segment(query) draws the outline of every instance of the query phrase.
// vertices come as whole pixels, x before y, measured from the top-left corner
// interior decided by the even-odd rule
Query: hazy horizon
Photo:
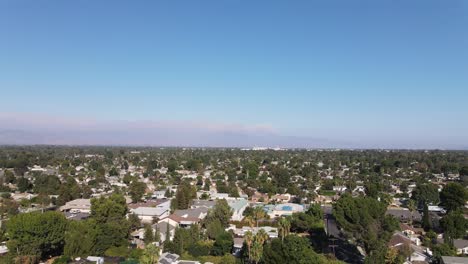
[[[213,147],[247,147],[387,149],[468,149],[468,62],[468,1],[362,1],[358,3],[335,1],[318,2],[300,1],[289,3],[278,1],[207,1],[198,2],[174,1],[144,1],[137,3],[114,1],[84,1],[74,2],[52,1],[1,1],[0,6],[0,32],[6,41],[0,42],[0,144],[188,146]]]

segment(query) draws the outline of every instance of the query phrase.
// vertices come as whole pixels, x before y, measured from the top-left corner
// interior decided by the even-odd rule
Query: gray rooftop
[[[464,257],[458,257],[446,256],[442,256],[442,263],[445,264],[468,264],[468,258]]]

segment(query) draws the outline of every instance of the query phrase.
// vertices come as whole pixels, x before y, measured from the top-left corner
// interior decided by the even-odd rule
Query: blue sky
[[[256,127],[268,127],[276,135],[327,140],[333,148],[343,142],[354,147],[417,147],[468,148],[468,29],[468,1],[462,1],[238,1],[38,1],[4,0],[0,3],[0,113],[37,116],[62,120],[89,119],[103,121],[139,121],[213,124],[219,127],[242,127],[242,133],[257,133]],[[16,129],[3,121],[4,129]],[[243,145],[238,140],[225,145]],[[63,131],[73,129],[62,123]]]

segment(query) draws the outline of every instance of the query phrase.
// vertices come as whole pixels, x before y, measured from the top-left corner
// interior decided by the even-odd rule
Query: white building
[[[157,205],[156,207],[138,207],[134,209],[131,209],[131,212],[137,215],[142,222],[151,223],[155,219],[162,219],[168,217],[170,213],[170,200],[167,201]]]

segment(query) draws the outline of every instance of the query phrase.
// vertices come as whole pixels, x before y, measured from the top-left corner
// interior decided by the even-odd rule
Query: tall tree
[[[246,242],[248,253],[248,257],[250,261],[251,259],[251,249],[253,242],[254,237],[252,232],[251,231],[247,231],[244,236],[245,244]]]
[[[207,216],[206,220],[208,223],[215,220],[219,220],[219,221],[224,228],[228,227],[230,219],[233,213],[231,208],[225,199],[218,199],[216,202],[215,206],[210,210]]]
[[[377,242],[385,243],[385,241],[389,240],[394,230],[398,229],[398,221],[391,216],[385,215],[386,209],[386,204],[369,197],[357,197],[353,198],[350,194],[345,194],[335,203],[333,209],[334,215],[339,225],[347,232],[353,235],[356,239],[358,244],[362,245],[368,254],[369,253],[378,248],[379,244]]]
[[[107,198],[103,197],[96,199],[91,199],[91,212],[90,221],[94,221],[98,235],[97,234],[94,250],[97,254],[102,254],[111,247],[127,246],[130,232],[130,224],[126,218],[128,210],[125,199],[121,194],[114,194]]]
[[[410,224],[412,227],[413,223],[413,213],[416,209],[416,204],[415,200],[411,199],[408,202],[407,206],[410,212]]]
[[[151,243],[155,241],[154,234],[154,232],[151,226],[152,225],[147,224],[145,225],[144,234],[144,240],[145,244],[147,244]]]
[[[285,237],[289,235],[291,224],[288,218],[284,217],[283,217],[278,221],[279,226],[278,233],[279,231],[279,236],[283,242]]]
[[[420,183],[422,184],[417,184],[416,188],[413,190],[411,198],[415,200],[416,200],[417,203],[419,208],[421,208],[426,204],[438,204],[440,200],[437,186],[431,183]]]
[[[129,187],[129,194],[131,198],[133,203],[136,203],[140,201],[145,193],[146,187],[147,187],[146,184],[135,179],[131,182],[131,183]]]
[[[309,242],[304,238],[294,235],[290,235],[284,238],[284,243],[282,243],[280,239],[273,239],[271,242],[266,244],[263,250],[263,263],[276,264],[281,264],[285,263],[292,264],[321,263],[322,264],[326,262],[317,255],[311,247]]]
[[[463,207],[468,199],[468,192],[465,187],[458,183],[448,183],[442,190],[440,194],[441,201],[441,205],[445,207],[448,211],[451,211],[459,209]]]
[[[18,257],[25,256],[31,256],[40,259],[49,256],[54,256],[61,255],[63,251],[64,241],[64,236],[67,226],[67,222],[63,214],[56,212],[46,212],[44,213],[26,213],[17,215],[11,218],[7,224],[7,231],[10,239],[7,243],[11,253]]]
[[[452,244],[454,239],[461,238],[466,235],[466,231],[468,230],[468,221],[463,215],[461,211],[451,211],[440,220],[440,225],[444,231],[444,239],[446,243]]]
[[[263,209],[262,207],[258,206],[253,209],[253,217],[255,220],[258,228],[259,219],[260,221],[266,217],[266,213]]]
[[[424,203],[423,208],[422,225],[425,231],[428,231],[432,229],[432,223],[430,215],[427,204],[425,204]]]

